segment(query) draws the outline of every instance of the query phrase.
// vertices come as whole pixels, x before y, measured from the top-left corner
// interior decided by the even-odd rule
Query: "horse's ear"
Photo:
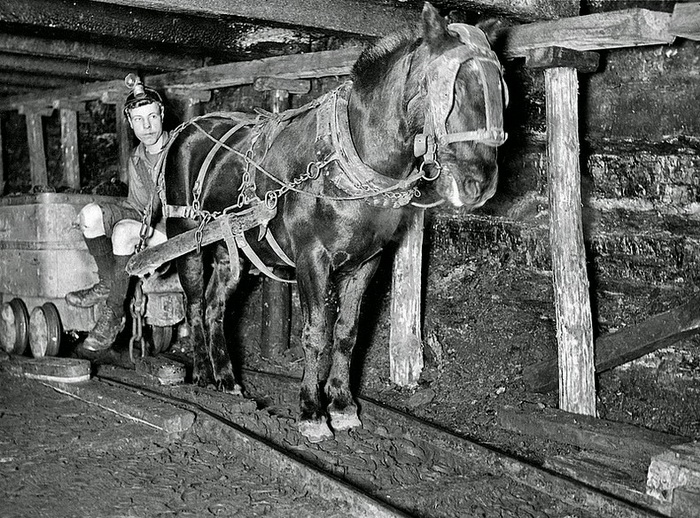
[[[502,38],[510,26],[507,22],[499,18],[489,18],[478,22],[475,26],[484,32],[492,48],[496,49],[502,42]]]
[[[441,16],[436,8],[432,6],[429,2],[425,2],[422,13],[422,33],[424,40],[430,44],[435,43],[445,38],[447,30],[447,22],[445,18]]]

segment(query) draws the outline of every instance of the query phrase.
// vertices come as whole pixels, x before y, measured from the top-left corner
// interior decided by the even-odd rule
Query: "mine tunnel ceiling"
[[[0,98],[36,93],[96,81],[112,81],[135,71],[143,76],[243,60],[337,48],[346,44],[359,44],[417,20],[423,4],[418,0],[395,1],[377,0],[166,0],[3,0],[0,4]],[[446,15],[451,14],[462,21],[473,22],[481,16],[506,16],[523,22],[575,15],[578,11],[579,0],[437,0],[433,3]]]

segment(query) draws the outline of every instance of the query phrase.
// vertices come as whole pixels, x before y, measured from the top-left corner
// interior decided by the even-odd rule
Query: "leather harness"
[[[396,208],[407,205],[417,193],[416,184],[424,177],[423,168],[401,180],[388,177],[367,166],[358,155],[351,137],[348,116],[348,102],[353,82],[348,82],[300,108],[274,114],[258,110],[258,116],[229,112],[210,113],[185,122],[175,130],[161,159],[158,191],[162,201],[163,216],[193,219],[199,222],[199,234],[204,226],[215,222],[220,225],[230,254],[232,271],[238,273],[238,249],[242,251],[261,273],[281,282],[296,282],[278,277],[263,262],[247,242],[244,225],[237,225],[235,215],[253,216],[258,225],[258,241],[264,237],[270,247],[284,263],[294,267],[294,263],[284,252],[266,225],[276,215],[278,198],[290,190],[329,200],[362,200],[377,207]],[[447,27],[460,38],[461,44],[440,56],[430,63],[422,86],[426,101],[424,132],[414,138],[414,156],[423,158],[424,164],[437,163],[437,149],[456,142],[473,141],[492,146],[500,146],[507,137],[503,130],[503,97],[508,98],[500,64],[481,30],[464,24],[451,24]],[[180,206],[168,204],[164,196],[162,165],[170,145],[181,131],[192,124],[214,142],[201,166],[193,187],[192,205]],[[260,166],[275,138],[290,120],[316,108],[316,162],[309,163],[305,173],[288,182],[279,179]],[[215,156],[221,149],[238,155],[246,164],[237,202],[220,213],[211,213],[203,209],[199,200],[206,175]],[[460,66],[470,60],[474,62],[483,86],[486,120],[485,127],[466,132],[448,133],[447,120],[454,101],[454,85]],[[336,197],[299,189],[301,184],[318,178],[323,173],[345,196]],[[198,123],[201,119],[226,116],[236,122],[221,138],[212,137]],[[249,128],[252,136],[245,154],[225,143],[242,128]],[[259,171],[281,187],[268,191],[261,200],[255,191],[255,176]],[[484,67],[495,66],[501,79],[495,92],[489,88]]]

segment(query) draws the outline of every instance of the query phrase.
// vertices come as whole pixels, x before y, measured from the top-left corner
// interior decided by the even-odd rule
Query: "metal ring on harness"
[[[419,171],[422,175],[421,178],[426,181],[429,182],[435,181],[441,175],[442,167],[438,161],[434,160],[433,164],[437,171],[434,176],[429,176],[424,173],[424,166],[426,165],[426,161],[422,161],[420,167]]]
[[[265,194],[265,199],[264,199],[266,207],[269,209],[275,209],[278,203],[278,195],[277,191],[267,191]]]

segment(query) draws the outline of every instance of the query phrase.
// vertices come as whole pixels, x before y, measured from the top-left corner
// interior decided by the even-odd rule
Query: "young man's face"
[[[137,107],[129,111],[129,123],[137,138],[147,146],[155,144],[161,136],[163,132],[162,122],[163,116],[163,109],[158,103],[151,103],[149,104]]]

